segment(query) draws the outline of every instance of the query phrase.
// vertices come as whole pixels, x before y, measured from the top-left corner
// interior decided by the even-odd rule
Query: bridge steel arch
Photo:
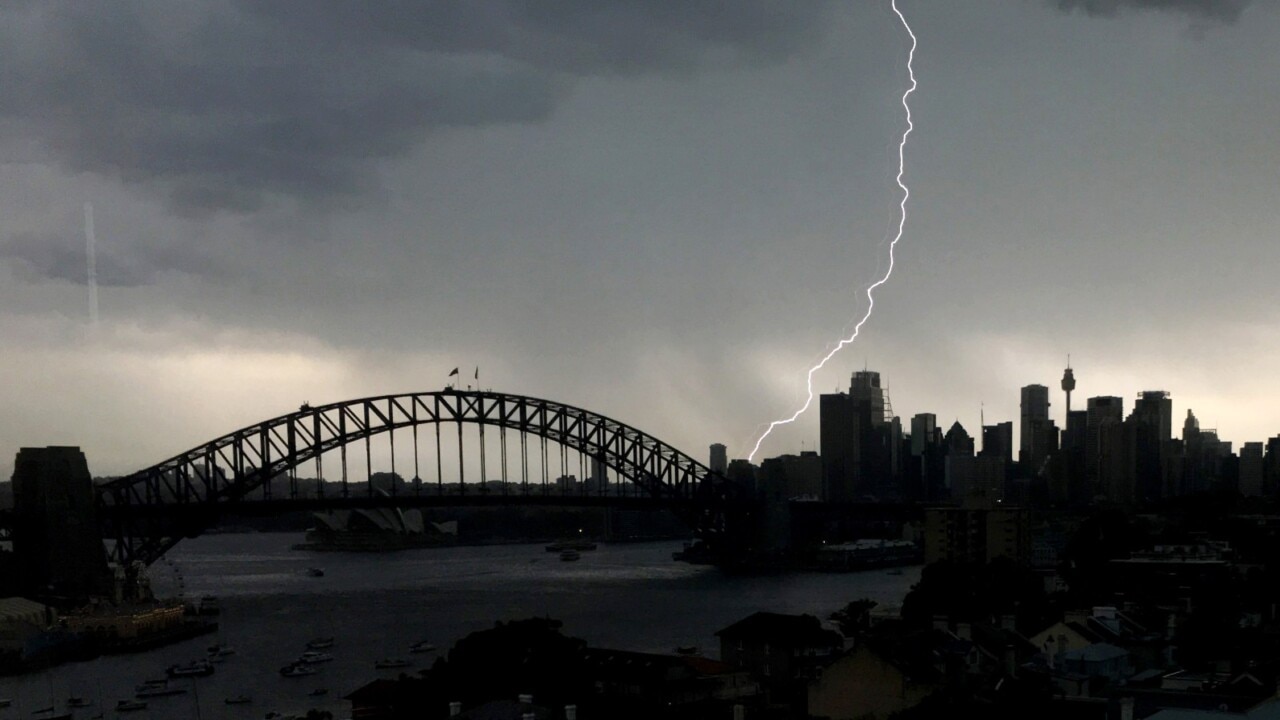
[[[198,535],[258,488],[270,499],[271,480],[315,460],[319,479],[324,453],[337,449],[344,453],[341,492],[347,494],[345,445],[364,441],[367,460],[370,437],[389,434],[394,473],[395,431],[426,425],[459,424],[459,456],[463,424],[477,424],[482,429],[487,426],[537,436],[603,463],[651,498],[670,508],[709,544],[727,536],[728,517],[743,504],[738,487],[685,453],[636,428],[588,410],[544,399],[484,391],[446,389],[442,391],[385,395],[316,406],[303,405],[298,411],[242,428],[154,465],[96,487],[98,509],[115,542],[110,557],[126,568],[154,562],[183,537]],[[416,474],[418,437],[414,432],[415,489],[420,492],[423,486]],[[291,489],[296,492],[296,475],[291,475]],[[466,485],[459,479],[459,492],[466,494]],[[488,487],[482,484],[475,494],[485,494]],[[504,474],[506,448],[503,436]]]

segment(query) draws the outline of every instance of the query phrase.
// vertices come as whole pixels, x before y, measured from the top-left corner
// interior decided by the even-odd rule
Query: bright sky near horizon
[[[865,311],[865,287],[883,275],[901,193],[895,183],[909,42],[888,3],[739,3],[730,17],[717,4],[486,0],[461,6],[319,3],[307,14],[240,0],[206,0],[184,6],[141,0],[122,4],[14,3],[0,6],[0,188],[0,477],[21,445],[82,445],[95,475],[125,473],[301,404],[442,387],[451,368],[479,368],[482,386],[576,404],[638,426],[700,458],[713,441],[744,457],[763,424],[791,413],[803,398],[805,372]],[[1078,383],[1073,399],[1119,394],[1128,412],[1140,390],[1169,390],[1178,427],[1188,408],[1235,445],[1280,434],[1279,144],[1280,5],[1242,0],[1028,0],[1011,4],[899,0],[919,42],[905,178],[913,195],[896,266],[859,338],[815,376],[815,390],[830,393],[864,365],[883,374],[897,415],[936,412],[940,423],[1017,420],[1020,385],[1048,384],[1058,421],[1064,408],[1058,383],[1069,352]],[[100,321],[90,327],[82,205],[94,204]],[[816,447],[816,412],[768,438],[760,457]]]

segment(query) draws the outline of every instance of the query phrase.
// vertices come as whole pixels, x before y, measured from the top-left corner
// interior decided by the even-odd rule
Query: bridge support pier
[[[112,593],[112,580],[96,515],[96,500],[85,456],[78,447],[55,446],[42,448],[22,448],[16,456],[13,478],[14,508],[12,537],[20,590],[25,594],[48,599],[58,604],[76,604],[92,596],[106,596]]]

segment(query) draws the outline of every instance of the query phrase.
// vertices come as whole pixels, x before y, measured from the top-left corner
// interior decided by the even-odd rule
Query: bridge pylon
[[[18,589],[25,594],[49,599],[58,604],[75,604],[93,596],[113,595],[113,578],[108,565],[97,515],[97,501],[85,456],[77,446],[51,446],[40,448],[22,448],[16,456],[13,477],[14,504],[12,538],[18,573]]]

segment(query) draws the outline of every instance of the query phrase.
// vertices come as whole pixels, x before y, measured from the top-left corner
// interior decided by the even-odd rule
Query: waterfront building
[[[1029,511],[1019,507],[997,505],[993,507],[947,507],[929,508],[925,510],[925,563],[931,563],[944,560],[981,564],[1002,556],[1007,557],[1021,565],[1028,565],[1031,559],[1032,543]]]

